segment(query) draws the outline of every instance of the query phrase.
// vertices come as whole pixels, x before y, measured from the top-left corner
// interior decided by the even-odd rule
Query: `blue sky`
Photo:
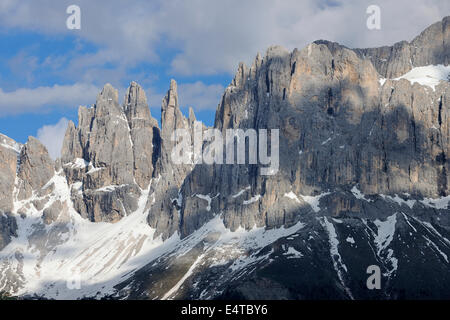
[[[94,43],[84,40],[75,32],[61,36],[48,35],[30,31],[17,30],[13,29],[8,32],[0,32],[0,43],[4,44],[0,53],[0,87],[4,92],[9,93],[22,89],[28,89],[32,90],[39,87],[70,86],[74,83],[80,82],[78,78],[73,79],[63,71],[70,67],[70,63],[75,57],[85,55],[94,54],[101,49]],[[127,71],[128,77],[105,79],[105,83],[110,81],[118,89],[122,97],[125,89],[131,81],[137,81],[145,88],[149,99],[152,115],[159,120],[160,116],[160,101],[172,78],[176,78],[183,89],[183,83],[191,89],[196,84],[201,84],[197,90],[211,86],[215,87],[215,94],[209,98],[196,112],[197,116],[208,125],[212,125],[214,118],[214,110],[220,100],[220,95],[233,77],[231,73],[219,72],[213,75],[180,75],[176,77],[167,69],[176,52],[172,50],[160,53],[160,60],[156,63],[139,62],[128,67]],[[1,133],[5,134],[20,142],[24,143],[29,135],[36,135],[38,129],[45,125],[57,123],[62,117],[77,122],[77,113],[78,105],[95,104],[95,95],[101,88],[104,82],[92,81],[96,88],[90,96],[70,105],[63,105],[59,102],[49,102],[35,108],[21,107],[26,111],[16,111],[14,107],[8,110],[1,110],[3,114],[0,118]],[[94,68],[98,68],[102,72],[115,72],[117,65],[113,63],[97,63]],[[187,113],[189,102],[184,103],[181,96],[182,110]],[[196,101],[195,97],[190,97],[191,101]]]
[[[182,111],[192,105],[198,118],[210,126],[213,122],[215,110],[225,87],[229,84],[240,61],[250,64],[258,52],[264,53],[268,46],[276,44],[291,49],[300,48],[317,39],[326,39],[339,42],[350,47],[370,47],[393,43],[402,40],[410,40],[427,26],[450,13],[450,1],[428,0],[393,1],[327,0],[256,0],[252,1],[230,0],[225,1],[201,0],[104,1],[74,0],[0,0],[0,132],[22,143],[31,135],[41,138],[53,155],[57,155],[68,118],[76,123],[78,105],[95,104],[95,96],[107,81],[118,89],[121,99],[130,81],[138,81],[146,91],[153,116],[159,120],[161,100],[172,78],[177,80]],[[367,30],[366,25],[366,7],[375,3],[381,7],[381,30]],[[73,3],[81,8],[81,30],[68,30],[66,26],[66,8]]]

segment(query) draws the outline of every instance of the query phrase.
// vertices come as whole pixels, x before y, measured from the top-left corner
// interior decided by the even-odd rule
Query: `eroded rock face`
[[[151,117],[145,94],[140,86],[133,82],[128,89],[125,98],[124,106],[119,105],[117,90],[107,83],[97,98],[96,104],[91,108],[79,107],[78,129],[73,123],[69,123],[63,145],[62,156],[63,167],[65,171],[69,182],[72,186],[72,195],[75,207],[83,217],[87,217],[93,221],[118,221],[122,217],[136,210],[138,198],[141,194],[141,189],[147,188],[153,175],[154,160],[153,155],[153,138],[158,129],[156,120]]]
[[[178,101],[177,84],[174,80],[172,80],[168,91],[162,102],[161,113],[161,136],[159,140],[159,156],[157,160],[154,174],[155,178],[154,184],[151,189],[151,195],[147,203],[147,207],[149,210],[148,221],[150,226],[156,229],[155,237],[161,235],[166,238],[179,230],[180,220],[181,216],[180,211],[182,203],[182,198],[180,198],[180,189],[183,182],[195,165],[175,164],[171,156],[175,142],[172,139],[176,129],[184,129],[191,134],[191,141],[193,141],[194,128],[196,119],[192,109],[190,110],[189,119],[185,117],[180,110]],[[205,126],[200,126],[204,130]]]
[[[301,50],[295,50],[291,53],[280,47],[269,48],[264,58],[258,55],[250,69],[241,63],[234,79],[225,92],[216,114],[215,126],[223,131],[229,128],[280,129],[280,170],[275,176],[261,176],[259,165],[249,166],[216,165],[212,167],[197,166],[184,182],[181,233],[188,236],[215,213],[222,212],[226,226],[234,230],[241,226],[252,229],[253,225],[271,227],[294,224],[304,206],[301,196],[294,208],[285,194],[313,196],[338,190],[349,190],[357,184],[364,194],[409,194],[414,196],[435,198],[448,195],[450,182],[448,157],[449,151],[449,83],[444,81],[434,89],[404,80],[379,81],[386,75],[397,76],[410,70],[411,66],[401,68],[393,62],[381,76],[370,59],[362,55],[360,50],[352,50],[331,42],[318,41]],[[449,41],[448,22],[448,18],[433,26],[412,42],[411,46],[425,40],[435,43],[441,53],[432,59],[428,53],[417,51],[414,57],[418,65],[448,63],[446,45]],[[350,209],[347,203],[335,203],[332,214],[336,216]],[[403,52],[393,50],[393,61],[404,59]],[[208,211],[208,204],[198,194],[208,195],[212,200]]]
[[[124,110],[129,124],[131,139],[133,146],[134,170],[134,176],[137,184],[143,189],[147,188],[153,175],[154,168],[158,155],[159,131],[157,121],[151,116],[145,93],[141,87],[136,83],[132,82],[125,95]],[[155,142],[156,146],[153,145]]]
[[[18,199],[21,200],[31,197],[33,191],[40,191],[53,176],[55,172],[54,167],[54,162],[50,157],[46,148],[35,138],[30,136],[27,142],[23,147],[19,156],[19,168],[17,176],[20,179],[18,189]]]

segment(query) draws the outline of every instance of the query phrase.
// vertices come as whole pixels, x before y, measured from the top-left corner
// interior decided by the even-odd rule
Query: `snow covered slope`
[[[355,186],[347,192],[357,201],[375,207],[395,208],[399,212],[384,218],[371,219],[349,216],[337,219],[324,216],[323,204],[332,193],[323,194],[310,205],[308,213],[296,225],[273,229],[257,228],[247,231],[241,228],[232,232],[224,226],[220,213],[191,235],[183,239],[176,234],[164,241],[159,237],[154,238],[154,230],[146,223],[147,215],[144,209],[149,190],[143,190],[137,210],[117,223],[94,223],[80,217],[71,205],[69,185],[59,171],[44,188],[55,185],[46,208],[57,200],[67,204],[69,209],[55,221],[48,225],[43,222],[41,210],[29,210],[25,216],[16,215],[19,235],[0,254],[0,289],[24,296],[36,295],[54,299],[76,299],[90,297],[108,297],[142,299],[174,299],[183,298],[204,299],[243,296],[250,298],[262,298],[265,290],[260,289],[275,280],[285,286],[272,291],[281,297],[294,298],[309,294],[326,297],[310,291],[316,278],[325,276],[334,295],[347,299],[371,297],[359,289],[358,279],[365,276],[363,268],[373,262],[381,266],[387,286],[381,295],[391,296],[389,284],[406,275],[399,272],[418,256],[410,253],[408,247],[413,243],[435,268],[448,268],[450,253],[449,232],[436,225],[437,220],[423,221],[411,214],[433,207],[433,203],[439,203],[436,219],[447,219],[448,197],[414,202],[415,209],[397,200],[381,196],[369,201]],[[322,267],[319,273],[311,274],[309,280],[298,278],[298,271],[313,270],[318,262]],[[281,281],[275,270],[282,265],[286,266],[287,259],[294,275],[284,270],[286,279]],[[29,199],[15,202],[17,208],[33,208],[30,204],[40,199],[35,195]],[[256,275],[266,273],[267,284],[254,283]],[[295,287],[297,281],[306,281],[307,286]],[[259,293],[254,296],[249,293],[256,286]],[[421,269],[424,263],[416,262],[415,268]],[[367,262],[362,265],[354,260],[360,258]],[[292,193],[282,199],[296,199]]]

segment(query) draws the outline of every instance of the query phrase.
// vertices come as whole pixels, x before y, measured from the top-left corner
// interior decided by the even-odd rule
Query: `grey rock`
[[[317,41],[304,49],[291,52],[279,47],[270,47],[263,60],[259,55],[250,68],[240,65],[234,79],[225,92],[217,110],[215,126],[224,132],[228,128],[280,129],[280,171],[275,176],[262,176],[258,165],[239,166],[233,165],[197,166],[183,184],[182,193],[183,198],[181,234],[188,235],[205,223],[214,214],[221,213],[226,226],[234,230],[241,226],[248,229],[254,226],[276,227],[293,224],[297,221],[301,211],[294,213],[284,207],[283,195],[292,191],[297,195],[313,196],[338,189],[348,190],[357,185],[366,195],[385,194],[391,195],[405,193],[434,198],[449,195],[448,156],[449,140],[449,83],[443,82],[434,91],[417,84],[412,85],[406,80],[397,81],[387,80],[383,86],[379,82],[380,74],[370,60],[362,56],[360,51],[352,50],[331,42]],[[194,198],[198,194],[209,194],[213,198],[211,211],[207,213],[205,201]],[[330,209],[330,215],[358,208],[348,208],[346,203],[337,203],[338,208]],[[425,63],[446,63],[447,55],[440,55],[440,59]],[[237,202],[232,196],[242,190],[248,190]],[[260,197],[250,205],[244,205],[243,200]],[[397,52],[394,57],[403,59],[403,52]]]
[[[3,210],[0,209],[0,250],[1,250],[7,245],[11,242],[11,237],[17,237],[17,222],[15,218],[15,217],[8,213],[5,214]]]
[[[134,176],[137,184],[143,189],[147,188],[153,175],[154,168],[157,157],[159,138],[159,130],[157,121],[151,116],[144,91],[137,83],[132,82],[126,93],[124,105],[124,109],[129,125],[131,138],[133,145],[134,171]],[[156,146],[153,145],[154,139]]]
[[[56,221],[62,212],[64,208],[62,203],[60,203],[62,202],[58,200],[54,202],[49,207],[44,210],[43,211],[42,220],[43,218],[44,223],[48,225]],[[67,206],[65,209],[66,213],[67,211]]]
[[[120,106],[118,100],[118,92],[110,84],[106,84],[97,98],[96,104],[91,108],[79,107],[78,128],[70,122],[65,136],[62,153],[63,168],[70,185],[81,184],[77,191],[72,193],[72,200],[77,211],[83,216],[95,221],[116,222],[136,209],[138,199],[141,194],[139,187],[146,189],[153,174],[153,150],[152,145],[153,133],[157,124],[150,114],[146,100],[145,94],[139,85],[132,83],[127,91],[124,107]]]
[[[0,209],[6,212],[10,212],[13,208],[13,197],[14,183],[16,175],[17,168],[18,150],[15,146],[19,146],[16,142],[9,138],[5,136],[0,134]]]
[[[159,154],[154,175],[156,179],[155,183],[152,187],[149,200],[146,205],[149,210],[148,221],[150,226],[156,229],[155,237],[161,235],[164,239],[168,237],[178,230],[180,222],[180,209],[181,203],[176,202],[179,196],[181,186],[185,178],[193,168],[193,165],[175,165],[171,158],[171,155],[175,142],[171,140],[172,136],[176,129],[187,129],[192,135],[195,116],[191,109],[189,120],[184,116],[180,110],[178,102],[177,83],[171,79],[170,87],[162,102],[161,113],[161,134],[159,142]]]
[[[19,156],[19,168],[17,176],[21,181],[18,187],[19,191],[18,196],[19,200],[25,199],[31,196],[33,191],[38,191],[47,184],[47,183],[53,176],[55,172],[54,167],[54,162],[50,157],[46,148],[35,138],[30,136],[27,142],[23,147]]]

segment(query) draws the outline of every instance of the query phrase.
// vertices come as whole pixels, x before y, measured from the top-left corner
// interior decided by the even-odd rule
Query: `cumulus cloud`
[[[22,88],[9,92],[5,92],[0,87],[0,116],[24,113],[25,112],[36,112],[47,107],[76,107],[81,104],[88,104],[93,103],[98,92],[98,88],[89,84],[77,83],[73,85],[56,85],[49,87],[39,87],[31,89],[26,88]]]
[[[51,158],[55,160],[55,159],[60,157],[65,133],[67,128],[68,122],[67,118],[61,118],[56,124],[52,125],[45,125],[39,129],[38,128],[37,134],[37,138],[47,149]]]
[[[233,72],[239,61],[249,62],[258,51],[263,53],[268,46],[275,44],[283,45],[289,49],[300,48],[317,39],[325,39],[339,42],[350,47],[369,47],[390,44],[402,40],[409,40],[428,25],[439,20],[450,11],[450,2],[438,0],[376,0],[381,9],[381,30],[371,31],[366,28],[366,8],[373,4],[373,0],[286,0],[282,1],[264,0],[244,1],[238,0],[216,1],[206,0],[186,1],[176,0],[132,1],[109,0],[107,5],[99,1],[81,0],[77,2],[82,12],[81,30],[74,32],[65,28],[66,8],[73,1],[65,0],[56,2],[52,0],[33,1],[29,0],[18,1],[2,0],[0,7],[0,24],[5,28],[19,28],[51,34],[74,34],[101,47],[98,52],[82,55],[74,58],[68,70],[80,72],[105,63],[116,63],[129,66],[142,62],[158,62],[161,48],[171,49],[178,53],[170,61],[172,74],[201,75]]]

